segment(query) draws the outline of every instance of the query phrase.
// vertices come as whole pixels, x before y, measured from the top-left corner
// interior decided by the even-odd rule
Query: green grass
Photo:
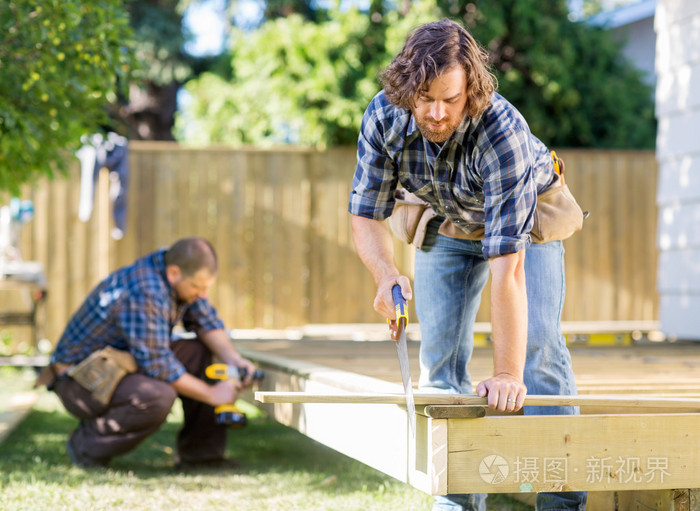
[[[0,446],[0,510],[156,510],[312,510],[316,511],[373,510],[390,511],[430,510],[432,503],[431,497],[384,474],[334,451],[293,430],[259,415],[250,406],[249,423],[243,430],[230,431],[227,455],[242,461],[243,468],[227,472],[204,470],[184,474],[176,473],[172,467],[172,454],[175,436],[180,426],[181,413],[177,404],[162,428],[131,453],[115,458],[108,470],[85,470],[73,466],[65,451],[65,440],[78,421],[65,412],[57,398],[52,393],[44,391],[31,414]],[[504,511],[533,509],[505,497],[493,495],[488,499],[489,509]],[[0,394],[5,393],[6,370],[0,373]],[[15,378],[14,390],[22,390],[21,379]]]

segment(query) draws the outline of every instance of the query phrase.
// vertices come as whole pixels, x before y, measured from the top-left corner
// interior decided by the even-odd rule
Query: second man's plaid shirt
[[[110,275],[93,290],[70,320],[51,358],[52,363],[78,363],[95,351],[108,346],[129,351],[136,359],[140,373],[168,382],[178,380],[186,371],[171,349],[172,330],[181,320],[185,329],[199,334],[207,331],[224,327],[215,310],[206,299],[199,298],[193,304],[186,304],[178,301],[176,293],[167,280],[164,258],[165,250],[159,250],[137,260],[131,265],[118,270]]]

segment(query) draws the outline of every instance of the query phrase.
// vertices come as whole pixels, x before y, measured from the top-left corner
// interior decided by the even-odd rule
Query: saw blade
[[[399,322],[400,334],[398,342],[396,343],[400,368],[406,397],[406,403],[409,416],[409,424],[411,432],[414,438],[416,434],[416,419],[415,404],[410,370],[405,323],[403,319]]]

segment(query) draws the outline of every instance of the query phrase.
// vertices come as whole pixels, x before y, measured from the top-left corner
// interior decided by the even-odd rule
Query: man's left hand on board
[[[520,410],[522,408],[527,391],[526,387],[521,379],[507,373],[500,373],[488,379],[481,382],[477,385],[476,391],[479,396],[488,398],[488,406],[493,410],[512,412]]]

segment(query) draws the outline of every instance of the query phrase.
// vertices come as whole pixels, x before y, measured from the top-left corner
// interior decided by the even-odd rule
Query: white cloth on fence
[[[110,131],[105,137],[101,134],[95,134],[81,137],[82,147],[75,153],[81,164],[81,182],[78,215],[79,219],[84,222],[88,221],[92,214],[94,199],[94,188],[101,169],[105,166],[110,172],[110,197],[113,202],[113,212],[115,227],[111,232],[113,239],[122,239],[126,228],[126,199],[128,188],[129,175],[128,154],[128,139]]]

